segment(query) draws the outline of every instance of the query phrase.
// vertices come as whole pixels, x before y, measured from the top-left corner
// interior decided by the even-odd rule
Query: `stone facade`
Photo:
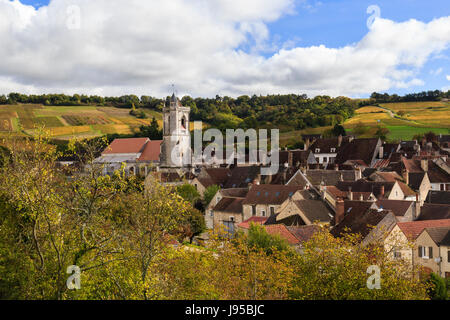
[[[191,159],[191,154],[190,129],[189,131],[190,120],[189,116],[191,108],[182,106],[178,98],[177,98],[174,93],[168,105],[165,106],[163,110],[163,143],[161,149],[161,168],[181,168],[190,165]]]

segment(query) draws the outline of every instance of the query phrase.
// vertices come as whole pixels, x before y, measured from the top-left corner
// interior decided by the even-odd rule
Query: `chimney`
[[[381,185],[380,190],[380,198],[384,198],[385,192],[385,186],[383,185]]]
[[[348,195],[348,199],[351,201],[353,201],[353,194],[352,189],[353,188],[349,187]]]
[[[382,146],[380,146],[379,151],[379,159],[383,159],[384,157],[384,147]]]
[[[342,135],[339,135],[338,138],[338,147],[341,147],[343,139]]]
[[[362,179],[362,172],[361,167],[358,166],[357,170],[356,171],[356,180],[358,180]]]
[[[335,218],[335,225],[339,224],[344,218],[344,210],[345,212],[344,205],[344,201],[340,198],[339,197],[336,203]]]
[[[428,160],[426,159],[421,159],[421,163],[420,164],[423,171],[426,172],[428,171]]]

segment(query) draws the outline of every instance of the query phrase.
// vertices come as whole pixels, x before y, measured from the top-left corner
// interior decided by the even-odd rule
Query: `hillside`
[[[146,108],[140,108],[146,115],[147,119],[140,119],[129,114],[131,108],[123,108],[108,106],[47,106],[40,104],[18,104],[16,105],[0,105],[0,137],[8,134],[19,135],[33,135],[37,127],[44,126],[53,138],[60,140],[68,140],[72,138],[87,138],[111,134],[119,134],[128,135],[137,132],[142,125],[149,125],[153,116],[162,127],[162,116],[160,112]],[[386,127],[390,132],[388,136],[388,140],[411,139],[414,135],[432,131],[438,134],[448,134],[450,130],[450,102],[434,101],[430,102],[406,102],[382,103],[363,107],[356,110],[355,115],[344,122],[345,129],[351,134],[357,126],[365,128],[362,137],[369,137],[374,135],[378,126]],[[281,128],[280,146],[295,145],[302,133],[322,133],[332,126],[318,126],[297,130]],[[267,123],[267,127],[280,127]]]
[[[162,115],[158,112],[146,109],[141,109],[146,113],[147,119],[140,119],[129,114],[130,109],[113,107],[79,106],[47,106],[36,104],[20,104],[18,105],[4,105],[0,106],[0,135],[4,135],[10,132],[16,135],[33,135],[37,127],[44,126],[49,132],[52,137],[63,140],[68,140],[73,137],[82,138],[86,138],[110,134],[131,134],[137,131],[140,126],[145,125],[149,125],[152,117],[156,118],[161,126],[162,124]]]
[[[387,139],[393,140],[406,139],[410,139],[415,135],[431,131],[437,134],[448,134],[450,131],[450,102],[433,101],[431,102],[408,102],[386,103],[363,107],[355,111],[356,115],[345,122],[344,127],[351,132],[357,126],[364,126],[368,130],[362,135],[365,137],[373,136],[378,126],[386,127],[390,132]]]

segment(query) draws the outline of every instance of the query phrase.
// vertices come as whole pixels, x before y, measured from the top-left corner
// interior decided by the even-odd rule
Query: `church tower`
[[[191,161],[191,139],[189,127],[190,121],[189,115],[190,111],[190,107],[184,107],[174,93],[163,109],[163,142],[161,148],[160,168],[182,168],[190,165]]]

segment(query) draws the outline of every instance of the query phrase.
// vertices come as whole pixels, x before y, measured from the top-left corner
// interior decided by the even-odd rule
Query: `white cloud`
[[[449,82],[450,80],[450,75],[447,75],[446,78]]]
[[[412,20],[400,23],[384,19],[377,19],[368,34],[357,43],[338,48],[330,48],[323,46],[302,47],[282,46],[271,57],[264,57],[259,52],[272,45],[267,24],[293,12],[293,0],[176,0],[166,1],[114,0],[52,0],[49,5],[36,10],[17,1],[0,0],[0,41],[4,44],[0,48],[0,91],[41,92],[91,93],[109,95],[131,93],[164,96],[170,91],[170,84],[175,83],[179,92],[200,96],[281,93],[298,93],[338,95],[357,95],[397,88],[405,88],[424,85],[423,81],[417,78],[419,71],[430,58],[443,52],[450,45],[450,17],[439,18],[428,23]],[[67,28],[67,8],[75,4],[81,8],[81,28],[73,31]],[[246,52],[239,48],[251,46]]]

